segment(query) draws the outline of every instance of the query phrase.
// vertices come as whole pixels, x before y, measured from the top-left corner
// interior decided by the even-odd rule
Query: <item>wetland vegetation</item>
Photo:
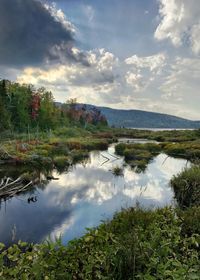
[[[29,86],[22,86],[2,80],[0,86],[1,95],[0,102],[1,117],[0,168],[0,194],[1,204],[5,206],[5,212],[1,209],[2,226],[0,235],[6,246],[0,243],[0,279],[147,279],[200,279],[200,264],[199,260],[200,228],[200,130],[151,131],[116,128],[110,128],[102,114],[94,109],[88,112],[84,106],[79,106],[73,99],[60,108],[55,106],[52,95],[44,89],[36,91]],[[64,233],[66,239],[51,240],[47,241],[47,235]],[[27,234],[28,220],[33,226]],[[110,213],[104,218],[102,223],[102,213]],[[85,232],[82,228],[93,227]]]
[[[186,141],[184,135],[189,132],[179,132],[184,139],[174,142],[173,132],[171,132],[172,138],[168,138],[168,142],[142,143],[115,143],[116,154],[124,157],[125,161],[134,170],[144,172],[152,160],[161,153],[178,158],[184,158],[193,163],[171,179],[171,184],[178,204],[176,208],[171,207],[156,209],[144,209],[139,206],[122,210],[111,219],[105,221],[98,226],[89,230],[83,237],[74,240],[65,245],[60,241],[45,241],[40,244],[25,243],[21,242],[8,248],[2,244],[0,257],[1,267],[0,274],[2,279],[64,279],[111,279],[199,279],[200,267],[199,259],[200,255],[199,246],[200,241],[199,222],[200,214],[199,203],[200,199],[199,154],[199,148],[198,131],[194,131],[193,141]],[[73,163],[83,159],[89,155],[89,151],[102,149],[103,150],[121,134],[122,130],[114,130],[104,129],[103,131],[85,132],[85,138],[77,137],[69,138],[57,135],[57,139],[46,139],[41,143],[27,143],[27,151],[20,151],[21,161],[20,166],[28,162],[33,165],[33,159],[27,161],[27,158],[31,158],[33,153],[43,158],[49,158],[56,168],[62,171]],[[9,154],[13,151],[13,155],[17,154],[12,148],[14,143],[7,140],[4,144]],[[115,165],[112,171],[114,175],[119,176],[123,175],[123,168]],[[144,132],[135,132],[140,140],[144,137]],[[157,134],[154,138],[151,131],[151,140],[157,139]],[[125,137],[134,131],[126,131]],[[36,162],[40,162],[37,157]],[[40,166],[45,162],[43,160]]]

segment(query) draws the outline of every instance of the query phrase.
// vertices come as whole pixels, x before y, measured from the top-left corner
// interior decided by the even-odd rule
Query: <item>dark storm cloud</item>
[[[39,0],[0,0],[0,65],[15,66],[20,67],[20,66],[41,64],[45,59],[54,60],[62,58],[80,62],[83,59],[83,64],[87,64],[83,55],[78,58],[73,55],[71,48],[74,42],[73,33],[70,29],[68,31],[60,22],[56,21],[50,13],[42,4]]]

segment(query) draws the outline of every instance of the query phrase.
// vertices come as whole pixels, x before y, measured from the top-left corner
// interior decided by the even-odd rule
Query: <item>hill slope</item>
[[[125,126],[123,127],[144,128],[200,128],[200,121],[193,121],[178,117],[165,114],[150,112],[138,110],[124,110],[114,109],[106,107],[98,107],[101,111],[106,117],[110,125],[113,125],[117,127]]]
[[[185,129],[200,128],[200,121],[193,121],[186,119],[166,114],[145,111],[139,110],[130,110],[114,109],[107,107],[102,107],[86,104],[79,104],[82,105],[86,105],[87,108],[95,107],[99,109],[108,121],[109,125],[118,127],[137,128],[176,128]],[[59,107],[63,104],[59,102],[56,102],[56,105]]]

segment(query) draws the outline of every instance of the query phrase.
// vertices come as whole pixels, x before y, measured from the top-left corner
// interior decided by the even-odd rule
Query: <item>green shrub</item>
[[[193,205],[199,206],[200,204],[200,167],[199,165],[195,165],[193,166],[185,169],[180,173],[172,178],[171,182],[171,186],[173,187],[175,194],[175,196],[178,202],[181,207],[186,207],[195,206]]]
[[[119,143],[121,144],[117,144],[115,147],[115,150],[116,154],[123,156],[124,154],[124,150],[126,149],[127,145],[123,143]]]
[[[187,211],[184,211],[178,210],[178,215],[181,216],[182,220],[182,235],[187,236],[193,236],[191,235],[196,234],[200,235],[200,206],[194,206],[196,207],[188,208],[187,207]]]

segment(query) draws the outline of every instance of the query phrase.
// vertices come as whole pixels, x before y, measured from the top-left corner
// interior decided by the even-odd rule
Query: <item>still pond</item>
[[[6,202],[1,202],[0,215],[0,241],[8,245],[15,243],[19,240],[30,242],[40,242],[48,238],[54,239],[61,236],[63,244],[74,238],[79,237],[85,233],[86,228],[97,226],[101,221],[112,218],[113,214],[117,211],[138,204],[142,207],[159,207],[175,204],[173,191],[170,186],[169,182],[173,175],[177,174],[187,165],[187,161],[182,159],[176,159],[163,154],[159,155],[153,159],[144,172],[132,169],[124,162],[123,158],[115,155],[115,144],[111,144],[107,151],[95,151],[90,153],[90,158],[82,163],[78,163],[62,173],[55,170],[51,174],[59,180],[50,180],[43,184],[39,185],[27,192],[14,197]],[[123,167],[123,176],[115,176],[112,171],[115,166]],[[145,140],[129,139],[119,139],[119,141],[132,142],[146,142]],[[30,201],[31,196],[34,200]]]

